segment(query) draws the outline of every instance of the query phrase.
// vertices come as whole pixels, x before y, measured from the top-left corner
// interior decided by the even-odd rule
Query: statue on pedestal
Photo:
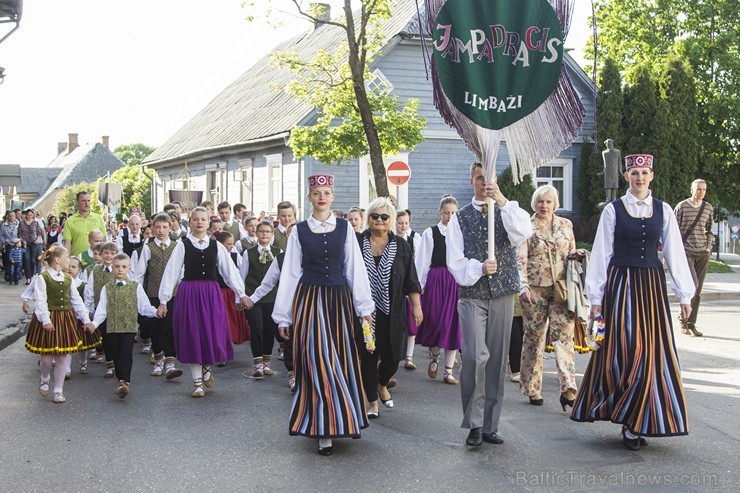
[[[614,148],[614,141],[608,138],[605,142],[607,149],[603,151],[602,155],[604,166],[604,186],[606,193],[606,204],[617,199],[620,185],[620,179],[624,171],[621,156],[621,150]]]

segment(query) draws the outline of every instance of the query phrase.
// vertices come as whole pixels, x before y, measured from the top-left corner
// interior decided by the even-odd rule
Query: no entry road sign
[[[388,166],[387,173],[387,177],[390,182],[397,186],[400,186],[405,184],[409,181],[411,173],[409,165],[401,161],[395,161]]]

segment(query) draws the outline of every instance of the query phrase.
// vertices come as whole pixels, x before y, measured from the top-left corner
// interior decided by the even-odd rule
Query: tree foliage
[[[65,187],[61,189],[56,198],[53,209],[53,213],[58,217],[61,212],[72,213],[77,212],[77,203],[76,199],[77,193],[84,191],[88,192],[92,200],[91,211],[102,214],[103,210],[101,205],[98,201],[97,188],[97,183],[92,182],[84,182],[78,184]]]
[[[515,185],[513,181],[513,176],[511,168],[507,167],[498,177],[498,184],[502,194],[508,199],[517,201],[520,207],[530,213],[533,213],[530,206],[532,197],[534,193],[535,189],[531,175],[526,175],[520,183]]]
[[[628,82],[636,84],[642,70],[657,72],[665,69],[666,60],[675,55],[684,56],[690,66],[696,94],[697,152],[697,173],[692,178],[699,176],[708,181],[708,200],[736,210],[740,209],[740,173],[738,144],[740,137],[738,118],[740,114],[740,83],[737,76],[740,65],[740,56],[738,44],[738,27],[740,23],[740,11],[737,0],[599,0],[596,4],[596,17],[599,28],[598,49],[600,54],[617,61]],[[665,122],[657,122],[660,131]],[[586,49],[587,57],[592,49]],[[664,124],[670,128],[671,121]]]
[[[314,125],[294,128],[289,142],[296,156],[310,155],[326,163],[334,163],[369,155],[379,196],[389,196],[382,155],[393,154],[402,149],[410,150],[423,140],[421,133],[426,120],[418,115],[419,101],[411,99],[403,103],[396,97],[389,96],[382,87],[368,88],[368,82],[374,78],[367,67],[382,46],[383,35],[379,24],[391,16],[389,0],[360,0],[358,10],[353,9],[352,0],[344,0],[342,17],[327,20],[323,6],[316,4],[305,10],[299,1],[293,2],[299,14],[325,29],[342,29],[345,39],[333,53],[319,51],[314,58],[306,61],[293,52],[274,53],[275,64],[293,70],[294,78],[284,89],[309,107],[318,109],[318,115]]]
[[[130,144],[120,145],[114,149],[114,153],[128,166],[139,166],[144,159],[153,152],[156,148],[139,143]]]

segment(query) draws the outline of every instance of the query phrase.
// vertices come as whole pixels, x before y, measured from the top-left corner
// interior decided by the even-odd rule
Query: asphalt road
[[[688,400],[690,436],[650,440],[649,447],[634,453],[622,447],[618,426],[608,423],[584,424],[572,422],[559,406],[554,358],[545,359],[544,407],[530,406],[516,384],[507,382],[500,434],[506,439],[504,445],[485,445],[473,451],[463,445],[467,432],[458,427],[462,418],[459,388],[426,377],[425,349],[416,348],[417,371],[399,370],[399,387],[393,392],[396,408],[384,409],[359,440],[335,440],[335,454],[325,458],[316,453],[316,441],[287,435],[287,423],[291,400],[284,368],[260,382],[244,376],[251,368],[249,345],[237,346],[237,360],[216,371],[216,386],[202,399],[190,398],[191,384],[187,374],[172,382],[147,375],[151,368],[144,355],[135,354],[131,393],[124,401],[114,396],[115,382],[102,378],[103,365],[91,365],[90,375],[75,374],[65,385],[67,403],[59,405],[39,396],[37,358],[24,349],[22,339],[0,353],[0,491],[395,491],[644,491],[648,485],[651,491],[739,491],[740,429],[737,425],[740,394],[740,336],[738,332],[740,312],[737,301],[716,301],[705,305],[699,321],[706,338],[676,335]],[[577,370],[582,373],[589,356],[577,356]]]

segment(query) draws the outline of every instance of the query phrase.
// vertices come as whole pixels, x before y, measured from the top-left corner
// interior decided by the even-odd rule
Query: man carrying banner
[[[464,417],[461,427],[471,429],[465,443],[469,446],[480,446],[483,441],[498,444],[504,441],[498,434],[498,424],[502,407],[505,370],[513,312],[514,298],[520,288],[515,248],[533,234],[528,213],[519,207],[517,201],[508,201],[501,192],[495,180],[490,183],[486,181],[482,164],[474,163],[470,168],[470,183],[474,191],[473,202],[464,207],[450,220],[446,240],[448,268],[459,285],[458,310],[462,334],[462,368],[460,378]],[[488,212],[495,213],[495,258],[488,259]],[[487,201],[489,197],[495,200],[494,211],[489,211]]]

